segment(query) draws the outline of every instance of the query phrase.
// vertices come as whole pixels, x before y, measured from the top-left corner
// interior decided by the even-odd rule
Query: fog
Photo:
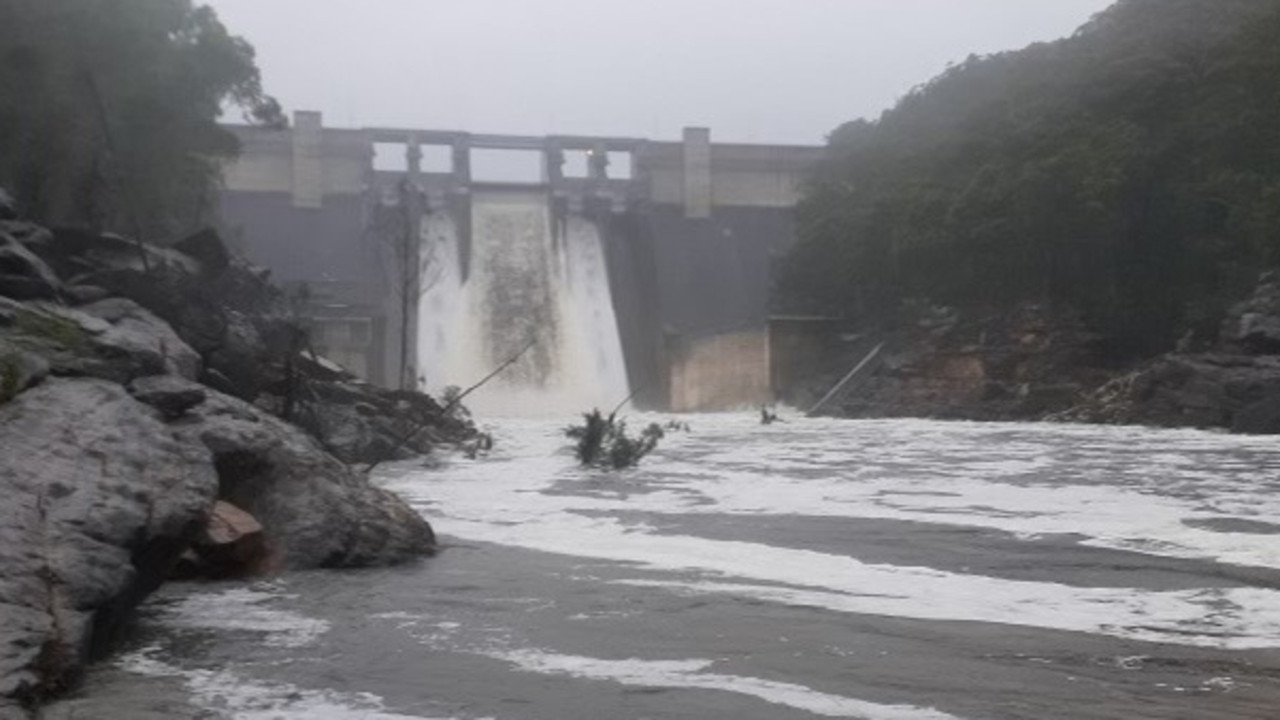
[[[709,0],[539,0],[323,0],[212,0],[229,29],[255,44],[267,89],[290,109],[323,110],[328,125],[411,127],[528,134],[581,134],[673,138],[687,125],[709,125],[717,140],[816,144],[844,120],[876,116],[912,88],[972,53],[987,54],[1069,35],[1111,0]]]

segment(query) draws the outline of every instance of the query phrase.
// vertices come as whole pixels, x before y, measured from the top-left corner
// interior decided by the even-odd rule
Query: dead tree
[[[394,196],[380,198],[373,210],[371,231],[383,255],[391,291],[397,305],[398,378],[397,387],[403,390],[416,390],[418,385],[417,372],[412,361],[411,341],[416,335],[413,327],[418,318],[418,306],[423,296],[438,279],[441,268],[435,257],[435,244],[428,241],[424,249],[422,230],[425,214],[424,197],[407,175],[396,182]]]

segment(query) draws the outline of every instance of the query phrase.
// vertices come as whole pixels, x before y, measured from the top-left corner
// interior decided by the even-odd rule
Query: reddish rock
[[[194,545],[194,549],[201,562],[200,574],[211,577],[240,577],[259,574],[270,569],[269,553],[261,525],[251,514],[225,501],[218,501],[215,506],[200,537]]]

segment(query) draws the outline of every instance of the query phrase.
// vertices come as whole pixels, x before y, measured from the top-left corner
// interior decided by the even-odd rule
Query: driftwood
[[[832,400],[842,395],[859,376],[877,360],[885,346],[884,341],[878,345],[835,386],[815,405],[806,413],[806,417],[812,418],[818,416]]]
[[[441,414],[446,416],[461,404],[462,400],[485,385],[516,362],[535,346],[537,341],[535,337],[516,354],[504,362],[478,382],[469,387],[450,400],[444,407]],[[408,432],[400,436],[396,443],[384,454],[382,458],[369,464],[365,469],[365,473],[371,472],[377,467],[391,457],[409,441],[427,426],[425,422],[419,422],[414,424]]]

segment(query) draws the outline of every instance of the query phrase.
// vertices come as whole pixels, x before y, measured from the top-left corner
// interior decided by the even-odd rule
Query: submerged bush
[[[621,469],[633,466],[654,449],[665,434],[663,428],[655,423],[651,423],[636,437],[628,436],[625,422],[617,419],[616,413],[606,417],[598,410],[583,414],[584,424],[571,426],[565,429],[566,436],[577,441],[574,454],[584,466],[612,469]]]

